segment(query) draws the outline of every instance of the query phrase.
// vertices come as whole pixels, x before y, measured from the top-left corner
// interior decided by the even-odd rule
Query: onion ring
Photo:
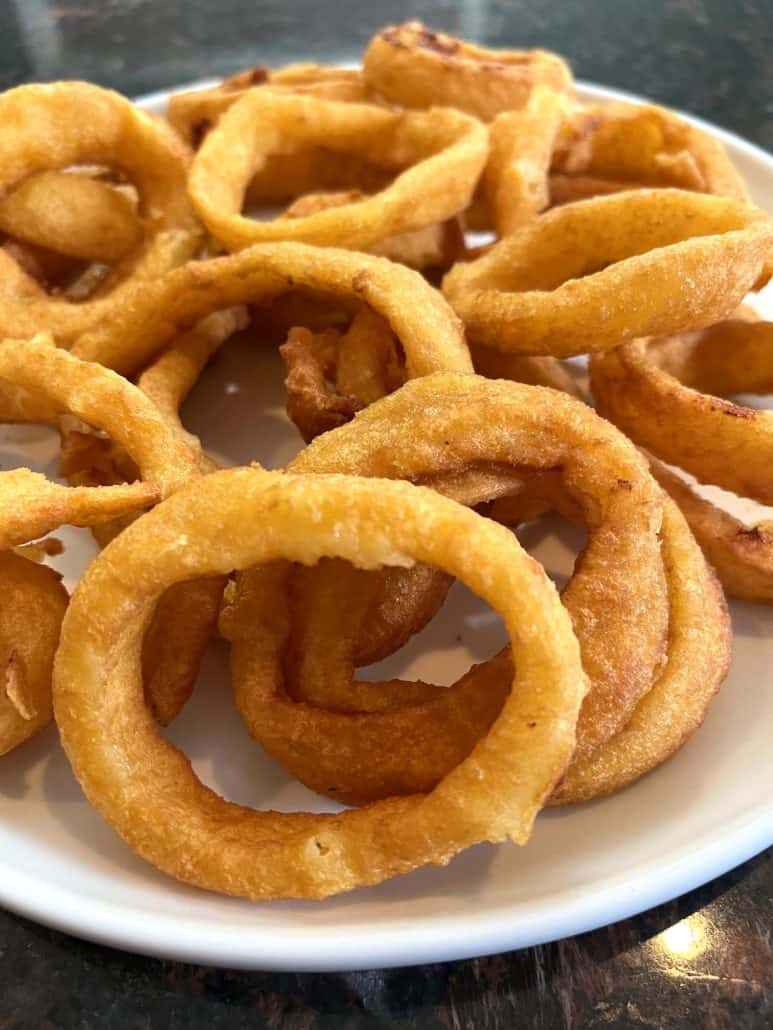
[[[285,384],[287,395],[286,409],[288,417],[297,427],[306,444],[322,433],[348,422],[362,406],[356,398],[341,392],[328,391],[325,372],[331,368],[331,346],[337,343],[338,335],[333,329],[320,334],[313,334],[308,330],[300,327],[291,330],[286,341],[279,349],[286,366]]]
[[[363,407],[398,388],[405,380],[405,371],[398,344],[386,320],[368,307],[362,307],[354,316],[348,329],[343,333],[330,329],[315,334],[303,328],[292,329],[280,351],[286,365],[287,413],[307,443],[320,434],[347,422]],[[328,383],[334,384],[335,390],[328,390]]]
[[[326,101],[299,95],[280,95],[257,88],[248,92],[224,114],[195,155],[189,178],[189,194],[196,210],[212,234],[232,251],[260,242],[292,240],[322,245],[364,249],[393,236],[450,219],[467,207],[488,153],[487,131],[478,121],[451,109],[434,109],[430,112],[398,112],[370,105]],[[375,164],[382,164],[396,152],[404,169],[391,184],[373,196],[301,218],[258,222],[241,215],[246,190],[253,175],[270,154],[300,144],[321,145],[346,153],[362,154]]]
[[[552,169],[557,174],[611,180],[644,186],[669,186],[748,201],[749,194],[743,179],[733,165],[723,144],[717,139],[665,108],[649,104],[636,104],[614,101],[579,108],[565,123],[553,156]]]
[[[572,615],[591,686],[578,723],[578,754],[590,754],[624,725],[639,699],[649,688],[662,660],[668,613],[658,535],[661,494],[636,450],[585,406],[557,392],[466,376],[437,375],[414,381],[360,413],[353,423],[318,438],[292,461],[288,471],[326,473],[338,470],[351,474],[423,480],[472,504],[513,490],[524,466],[551,469],[561,466],[569,490],[582,507],[590,525],[590,540],[562,599]],[[418,685],[351,683],[359,619],[369,611],[362,592],[350,584],[323,607],[305,604],[305,614],[329,626],[338,611],[340,638],[300,630],[304,665],[317,681],[315,699],[328,705],[334,688],[339,711],[348,695],[354,708],[366,701],[376,713],[371,719],[343,717],[306,705],[298,722],[289,706],[263,707],[259,716],[242,706],[251,734],[308,786],[324,793],[333,785],[336,798],[348,803],[414,790],[420,776],[429,782],[467,753],[495,716],[507,685],[506,655],[476,668],[449,690]],[[264,656],[247,620],[235,619],[240,638],[224,613],[224,632],[234,644],[234,683],[240,698],[258,689]],[[323,567],[300,574],[327,596],[334,596],[339,570]],[[415,700],[430,689],[434,696],[427,705],[395,708],[401,697]],[[273,647],[268,631],[259,631],[263,649]],[[480,463],[495,474],[480,477]],[[463,476],[472,474],[473,497]],[[253,572],[242,574],[246,591]],[[603,637],[596,631],[600,619],[606,627]]]
[[[637,336],[669,334],[704,327],[730,315],[750,289],[765,282],[764,268],[773,240],[773,221],[764,211],[737,201],[678,190],[641,190],[594,198],[558,208],[540,216],[500,242],[476,261],[455,266],[443,279],[443,292],[464,322],[471,341],[505,351],[563,357],[611,349]],[[700,289],[684,289],[685,280],[702,284]]]
[[[0,583],[2,590],[0,628],[0,665],[3,669],[3,683],[0,692],[0,756],[5,754],[43,729],[52,719],[51,682],[54,656],[59,639],[61,622],[68,603],[68,596],[59,576],[53,569],[10,552],[2,552],[0,556]]]
[[[660,677],[639,703],[626,727],[590,759],[574,761],[549,801],[550,805],[582,802],[623,788],[654,768],[675,753],[703,722],[709,704],[727,674],[731,655],[731,637],[729,617],[722,592],[677,507],[669,501],[663,511],[663,553],[670,594],[670,619],[668,657]]]
[[[80,339],[73,352],[87,360],[98,360],[123,372],[146,365],[163,344],[215,310],[241,303],[264,303],[298,288],[316,289],[348,301],[360,300],[385,317],[404,349],[407,375],[417,377],[441,370],[472,371],[472,367],[460,322],[443,298],[415,272],[379,257],[330,248],[317,248],[295,243],[258,245],[234,255],[202,262],[191,262],[155,280],[136,284],[128,305],[113,309],[109,318]]]
[[[765,471],[771,444],[773,417],[769,412],[733,404],[710,393],[767,393],[773,386],[773,365],[770,358],[773,324],[737,317],[696,333],[663,339],[634,341],[608,358],[594,359],[591,382],[601,410],[639,443],[659,457],[690,472],[699,479],[770,504],[773,495]],[[729,595],[744,599],[773,603],[773,528],[768,520],[748,526],[698,495],[681,477],[652,457],[653,474],[675,500]]]
[[[556,54],[544,50],[514,51],[486,49],[445,34],[429,31],[419,20],[386,27],[371,39],[363,59],[363,75],[367,86],[388,101],[409,108],[427,108],[437,105],[453,107],[487,121],[502,112],[522,108],[536,84],[543,84],[558,92],[569,92],[573,85],[572,74],[566,62]]]
[[[700,480],[768,504],[773,503],[773,484],[769,469],[773,446],[773,413],[732,403],[705,391],[764,393],[773,387],[773,323],[733,320],[682,338],[633,340],[612,353],[594,357],[591,366],[591,388],[599,411],[634,440],[662,460],[685,469]]]
[[[124,291],[136,277],[151,275],[189,258],[201,243],[201,233],[187,198],[186,181],[190,154],[167,125],[140,110],[118,94],[86,83],[27,84],[5,92],[0,98],[0,194],[5,195],[29,177],[48,171],[87,164],[118,168],[137,188],[141,222],[146,240],[140,250],[115,267],[108,294],[77,304],[47,296],[35,302],[4,295],[0,307],[0,336],[29,337],[42,330],[52,333],[60,346],[67,346],[84,330],[124,303]]]
[[[0,378],[34,394],[42,394],[59,413],[66,411],[103,430],[124,446],[142,474],[141,482],[105,487],[65,487],[50,482],[42,476],[23,468],[0,473],[3,518],[0,524],[0,551],[36,539],[63,524],[87,526],[152,505],[175,489],[197,469],[197,455],[173,433],[150,400],[136,387],[99,365],[82,362],[55,346],[50,338],[41,335],[30,341],[5,340],[0,348]]]
[[[479,841],[527,840],[535,815],[572,756],[575,720],[586,686],[568,617],[546,576],[506,530],[432,493],[407,484],[338,477],[295,477],[242,468],[211,474],[173,496],[123,533],[89,567],[69,606],[55,665],[54,705],[64,748],[87,797],[138,854],[175,878],[212,890],[254,898],[296,897],[319,898],[358,886],[375,883],[426,864],[445,865],[456,852]],[[324,815],[259,812],[226,802],[200,783],[183,755],[158,735],[140,697],[139,650],[143,629],[159,595],[182,576],[208,576],[282,558],[306,563],[334,555],[371,567],[414,560],[446,565],[503,614],[519,669],[514,688],[495,724],[469,757],[427,796],[389,800],[359,811]],[[265,673],[268,695],[281,691],[281,668],[275,655]],[[529,610],[528,631],[521,630],[520,612]],[[282,613],[274,608],[269,617],[282,620]]]

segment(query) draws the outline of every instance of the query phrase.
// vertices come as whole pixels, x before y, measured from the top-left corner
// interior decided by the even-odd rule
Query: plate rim
[[[740,812],[729,830],[728,824],[709,826],[701,841],[694,840],[660,858],[656,867],[650,858],[605,881],[603,886],[577,885],[563,895],[560,907],[518,902],[516,918],[513,905],[478,915],[438,914],[414,924],[403,918],[393,927],[379,926],[377,934],[344,923],[333,932],[328,926],[257,927],[253,929],[225,921],[207,925],[203,936],[201,918],[148,913],[134,914],[127,904],[73,894],[62,885],[45,883],[11,865],[0,855],[0,904],[7,910],[46,926],[98,944],[151,957],[231,968],[305,972],[342,972],[468,959],[545,943],[572,936],[625,919],[696,888],[752,858],[773,843],[773,804]],[[680,116],[773,170],[773,155],[739,135],[686,112],[678,111]],[[585,99],[626,100],[636,103],[652,102],[636,94],[578,79],[577,90]],[[133,101],[146,108],[157,108],[174,93],[220,81],[207,79],[138,96]]]

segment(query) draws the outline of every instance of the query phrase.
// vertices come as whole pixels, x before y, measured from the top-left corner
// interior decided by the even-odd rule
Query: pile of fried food
[[[23,468],[0,472],[3,591],[0,751],[9,752],[55,718],[70,763],[90,802],[140,856],[182,882],[249,899],[321,898],[449,859],[476,842],[526,841],[541,807],[587,800],[623,788],[671,756],[699,726],[729,666],[730,626],[723,592],[750,600],[773,601],[773,529],[743,525],[698,495],[678,470],[766,504],[773,500],[767,457],[772,416],[715,395],[766,392],[773,383],[773,327],[741,304],[772,274],[773,220],[753,205],[721,142],[665,108],[617,102],[580,103],[566,62],[545,51],[489,51],[410,22],[376,34],[358,70],[312,65],[251,69],[210,88],[174,95],[165,119],[147,114],[116,93],[81,82],[22,86],[0,95],[1,269],[0,405],[3,422],[52,422],[61,429],[61,485]],[[234,699],[251,735],[302,784],[349,807],[333,815],[256,811],[224,800],[198,780],[185,756],[160,734],[190,697],[207,643],[218,632],[229,642]],[[285,469],[218,468],[180,421],[179,408],[213,354],[235,333],[282,345],[289,414],[307,445]],[[503,618],[511,645],[446,688],[423,682],[358,682],[354,670],[392,654],[435,615],[456,578]],[[584,524],[588,538],[562,594],[517,541],[516,528],[551,511]],[[102,548],[70,599],[44,558],[57,548],[47,534],[63,524],[91,527]],[[589,353],[593,411],[562,359]],[[494,241],[471,246],[473,230]]]

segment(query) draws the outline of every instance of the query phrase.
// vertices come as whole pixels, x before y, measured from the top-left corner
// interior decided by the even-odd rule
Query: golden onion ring
[[[51,405],[52,414],[68,412],[104,431],[123,445],[141,472],[141,482],[103,487],[65,487],[48,481],[44,476],[23,468],[0,473],[3,519],[0,525],[0,551],[36,539],[63,524],[87,526],[147,507],[178,488],[198,467],[197,453],[174,433],[149,399],[135,386],[100,365],[83,362],[53,345],[51,339],[41,335],[29,341],[5,340],[0,348],[0,379],[42,398]],[[19,421],[27,421],[20,412],[16,413]],[[38,406],[32,421],[37,421]]]
[[[137,284],[128,303],[111,311],[110,317],[81,337],[73,352],[88,360],[98,360],[112,368],[127,372],[147,364],[165,343],[197,321],[222,308],[245,303],[262,305],[298,289],[318,290],[346,301],[364,302],[387,320],[405,352],[406,373],[413,378],[441,370],[472,371],[472,367],[460,322],[441,295],[417,273],[380,257],[331,248],[317,248],[297,243],[261,244],[234,255],[186,264],[153,281]]]
[[[609,180],[642,186],[669,186],[748,201],[749,194],[743,179],[733,165],[721,141],[667,109],[656,105],[614,101],[580,107],[565,122],[553,155],[552,168],[554,173],[572,178]]]
[[[445,34],[432,32],[419,21],[410,21],[402,24],[389,26],[372,38],[363,58],[363,74],[367,87],[388,101],[409,108],[428,108],[438,105],[453,107],[487,121],[504,111],[517,110],[525,104],[535,86],[541,84],[559,92],[570,92],[573,86],[572,74],[566,62],[556,54],[545,50],[515,51],[486,49]]]
[[[456,265],[443,279],[443,292],[464,322],[471,341],[503,351],[564,357],[609,350],[637,336],[668,334],[706,326],[730,315],[750,289],[766,281],[765,265],[773,243],[773,220],[760,209],[729,199],[674,190],[643,189],[589,199],[548,211],[495,245],[478,260]],[[685,289],[685,282],[700,283],[700,289]]]
[[[55,666],[54,706],[63,746],[87,797],[138,854],[179,880],[228,894],[258,898],[295,897],[318,898],[386,879],[425,864],[444,865],[460,850],[480,840],[525,842],[537,812],[566,767],[574,747],[574,726],[585,688],[578,647],[568,617],[547,577],[505,529],[434,493],[407,484],[331,476],[301,477],[237,468],[202,478],[164,502],[121,534],[89,567],[67,610]],[[312,563],[324,556],[345,558],[367,568],[418,561],[446,566],[500,612],[510,633],[518,674],[500,716],[471,754],[428,795],[388,800],[360,810],[333,815],[259,812],[225,801],[198,781],[187,759],[159,735],[143,703],[138,665],[142,634],[158,597],[182,577],[215,575],[259,564],[278,569],[277,559]],[[281,667],[275,655],[263,680],[269,697],[281,692]],[[271,620],[283,620],[281,605],[267,611]],[[523,611],[529,612],[527,627],[520,625]]]
[[[189,193],[194,207],[212,234],[232,252],[259,242],[293,241],[363,250],[396,235],[425,228],[455,217],[467,207],[488,154],[487,130],[476,120],[453,109],[434,109],[430,112],[401,112],[369,105],[328,101],[300,95],[282,95],[257,89],[248,92],[222,116],[195,156],[189,178]],[[241,214],[246,192],[253,175],[271,154],[299,145],[324,146],[345,154],[365,156],[370,163],[382,165],[396,156],[402,168],[394,181],[373,195],[302,217],[259,222]]]
[[[78,335],[125,302],[125,291],[138,277],[153,276],[192,256],[201,243],[201,232],[187,196],[186,183],[190,154],[173,131],[160,120],[138,109],[121,95],[84,82],[23,85],[0,95],[0,195],[9,194],[27,178],[45,172],[86,165],[114,168],[138,189],[138,212],[144,231],[144,245],[114,267],[106,294],[78,304],[45,295],[34,301],[4,294],[0,306],[0,336],[29,337],[40,331],[52,332],[60,346],[68,346]]]

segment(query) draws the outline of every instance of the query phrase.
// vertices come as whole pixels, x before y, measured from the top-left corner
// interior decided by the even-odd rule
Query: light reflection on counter
[[[694,914],[668,928],[652,940],[653,947],[666,959],[693,960],[702,954],[709,946],[709,924],[705,917],[700,914]]]

